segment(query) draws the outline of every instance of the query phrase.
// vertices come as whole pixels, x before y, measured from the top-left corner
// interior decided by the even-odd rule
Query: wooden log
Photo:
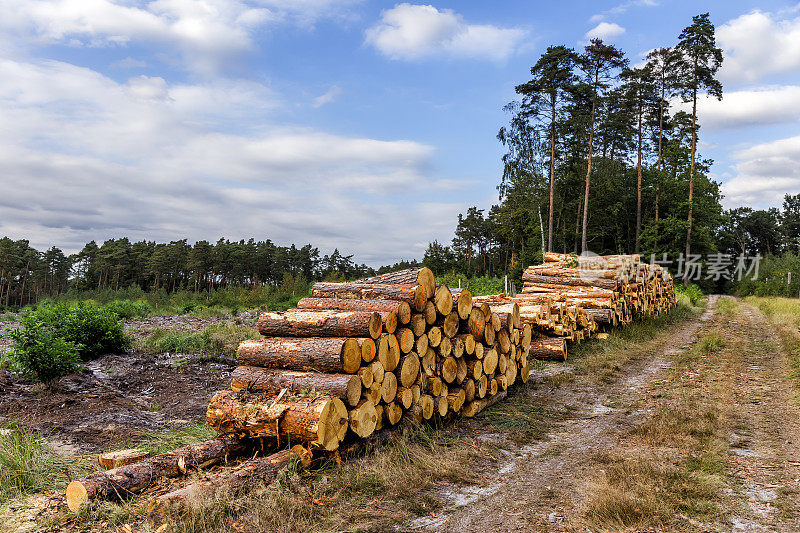
[[[334,298],[302,298],[297,305],[297,309],[314,309],[318,310],[327,309],[368,311],[374,311],[382,313],[395,313],[398,321],[402,324],[408,324],[411,318],[412,309],[408,302],[404,301],[382,300],[346,299]]]
[[[376,431],[383,429],[384,425],[385,415],[384,411],[384,407],[381,403],[377,405],[375,405],[376,415],[377,418],[375,430]]]
[[[493,396],[497,394],[499,389],[499,384],[497,379],[495,378],[491,378],[489,379],[488,380],[488,389],[487,393],[489,396]]]
[[[394,402],[390,402],[384,406],[384,412],[387,419],[390,425],[394,425],[398,423],[401,419],[403,414],[403,409],[398,405]]]
[[[377,346],[374,340],[370,338],[360,339],[361,345],[361,349],[362,359],[363,363],[368,363],[372,362],[377,354]]]
[[[415,350],[417,354],[424,354],[427,352],[429,345],[429,340],[427,334],[423,333],[423,334],[417,337],[415,343]]]
[[[446,416],[449,410],[449,404],[447,396],[438,396],[434,398],[434,412],[438,414],[441,418],[442,417]]]
[[[427,332],[428,342],[430,346],[435,348],[439,346],[442,338],[442,333],[441,329],[437,326],[432,326]]]
[[[493,345],[495,341],[496,331],[493,326],[492,321],[486,323],[483,338],[485,344],[489,345]]]
[[[453,297],[449,288],[445,284],[440,284],[436,286],[434,298],[434,302],[437,312],[441,316],[446,316],[452,312],[453,308]]]
[[[451,342],[452,346],[452,353],[454,357],[459,358],[463,358],[465,351],[465,344],[462,338],[458,337],[453,337]]]
[[[292,393],[305,390],[310,391],[323,392],[341,398],[352,406],[358,405],[362,392],[362,378],[356,374],[331,374],[274,369],[268,369],[250,366],[239,366],[231,373],[231,389],[235,391],[280,393],[283,388]]]
[[[435,277],[432,271],[426,267],[413,267],[413,268],[382,274],[377,276],[360,279],[355,283],[366,284],[382,284],[399,285],[418,284],[424,286],[426,293],[426,298],[433,297],[436,285]]]
[[[407,387],[398,387],[396,396],[395,401],[404,409],[410,409],[414,401],[414,395],[412,389]]]
[[[409,304],[415,311],[422,312],[429,297],[423,285],[366,284],[356,283],[342,283],[318,282],[313,285],[311,295],[315,298],[325,298],[379,300],[403,301]]]
[[[512,345],[510,336],[507,330],[501,329],[497,334],[497,341],[499,346],[502,353],[509,353]]]
[[[413,314],[411,320],[409,324],[409,328],[413,331],[416,337],[423,335],[426,331],[427,327],[427,323],[425,319],[425,315],[421,313]]]
[[[378,360],[371,363],[369,367],[373,375],[373,382],[378,384],[382,384],[384,378],[385,372],[385,368],[383,364]]]
[[[467,320],[468,333],[470,333],[476,341],[483,340],[483,337],[486,325],[486,320],[483,312],[477,307],[473,307]]]
[[[567,357],[567,349],[566,340],[562,337],[544,337],[533,340],[528,353],[530,357],[541,360],[560,361],[566,361]]]
[[[360,368],[362,357],[362,348],[357,338],[322,338],[318,337],[302,338],[278,338],[247,340],[241,342],[237,350],[237,359],[243,365],[306,371],[315,371],[331,373],[343,372],[354,373]]]
[[[482,361],[484,373],[490,376],[493,374],[496,369],[499,360],[499,356],[497,350],[493,347],[487,350]]]
[[[453,311],[446,316],[441,322],[440,326],[444,335],[449,338],[454,338],[457,334],[459,329],[460,323],[459,316],[457,312]]]
[[[478,398],[483,398],[487,395],[488,391],[488,376],[484,373],[476,383],[477,389],[477,394]]]
[[[416,339],[413,331],[407,328],[401,328],[397,333],[396,337],[398,342],[401,353],[408,353],[414,349]]]
[[[378,346],[378,361],[382,364],[385,371],[389,372],[393,372],[399,362],[401,349],[397,337],[392,334],[386,334],[381,337]]]
[[[381,400],[382,390],[382,383],[374,382],[368,389],[363,392],[363,398],[371,401],[374,405],[378,405]]]
[[[476,381],[470,378],[466,378],[461,384],[461,388],[465,391],[465,402],[471,402],[475,399],[476,391]]]
[[[470,333],[467,333],[456,336],[463,342],[464,346],[464,352],[468,355],[473,355],[475,352],[475,345],[476,345],[474,337]]]
[[[372,370],[370,366],[360,368],[356,375],[361,379],[362,387],[367,388],[371,386],[374,381],[374,376]]]
[[[456,358],[457,364],[456,383],[460,383],[464,381],[468,374],[468,370],[466,361],[462,358]]]
[[[422,394],[419,402],[422,408],[422,414],[424,419],[427,420],[431,419],[434,413],[435,406],[433,397],[427,394]]]
[[[345,405],[339,398],[326,394],[305,397],[285,396],[281,398],[267,394],[255,394],[225,390],[216,393],[209,404],[206,418],[209,425],[220,433],[237,438],[284,437],[303,442],[309,442],[312,447],[331,451],[337,448],[346,433],[348,425],[348,414]]]
[[[466,363],[468,372],[466,374],[475,380],[479,380],[484,373],[483,368],[483,364],[481,360],[467,360]]]
[[[451,356],[446,358],[441,364],[441,370],[440,370],[442,379],[447,383],[452,383],[456,380],[458,367],[457,362],[455,358]]]
[[[387,404],[393,402],[396,396],[398,383],[395,374],[388,371],[384,376],[383,382],[381,386],[381,399]]]
[[[465,403],[461,411],[462,416],[469,417],[473,417],[487,407],[505,398],[507,393],[503,391],[490,397],[476,400],[472,402]]]
[[[455,387],[448,392],[447,399],[450,412],[451,411],[458,413],[461,409],[464,404],[466,396],[464,390],[457,387]]]
[[[457,312],[460,319],[465,320],[468,318],[473,306],[473,298],[469,290],[465,289],[450,289],[455,299],[454,310]]]
[[[100,472],[96,472],[70,482],[66,490],[66,500],[68,508],[75,513],[91,501],[104,500],[118,500],[130,494],[141,492],[164,478],[178,477],[185,474],[188,469],[202,468],[243,455],[249,450],[245,442],[224,437],[217,438],[186,446],[169,452],[156,455],[143,461]]]
[[[350,410],[349,415],[349,419],[350,429],[357,435],[363,439],[373,433],[377,424],[377,412],[375,408],[375,404],[369,399],[365,399],[360,401],[357,406]]]
[[[587,280],[580,278],[552,277],[548,276],[542,276],[534,274],[523,273],[523,280],[530,283],[546,285],[562,285],[576,287],[596,287],[610,289],[617,289],[619,284],[616,280],[604,279],[597,279]]]
[[[401,357],[396,369],[395,368],[395,373],[400,386],[405,387],[411,387],[418,379],[420,372],[420,360],[418,356],[415,352],[411,352]]]
[[[431,395],[435,397],[441,395],[443,391],[443,384],[441,378],[437,376],[433,376],[428,378],[427,385],[427,389]]]
[[[292,309],[284,312],[266,312],[261,314],[258,320],[257,328],[262,335],[270,337],[368,337],[376,339],[380,336],[383,326],[381,315],[377,312],[363,311],[311,310]]]
[[[445,358],[451,355],[453,350],[452,343],[449,337],[442,337],[442,338],[437,349],[440,358]]]
[[[256,458],[245,461],[231,469],[224,469],[205,474],[199,479],[186,486],[154,498],[148,505],[146,514],[148,523],[153,531],[157,531],[173,517],[177,517],[188,509],[191,502],[221,494],[236,496],[259,485],[270,484],[275,480],[280,471],[289,466],[295,461],[303,467],[308,467],[311,463],[311,454],[299,444],[289,449],[280,451],[266,457]]]
[[[97,458],[99,466],[105,470],[107,470],[139,462],[145,459],[149,456],[149,452],[139,449],[123,449],[99,454]]]
[[[475,358],[479,360],[483,359],[485,351],[485,346],[481,343],[476,343],[475,345],[474,354],[473,354]]]
[[[432,325],[436,322],[437,316],[437,311],[435,305],[433,301],[428,301],[425,306],[424,311],[425,321],[428,326]]]

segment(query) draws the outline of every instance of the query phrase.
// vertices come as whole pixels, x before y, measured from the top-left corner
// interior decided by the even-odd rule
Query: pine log
[[[475,399],[476,391],[476,381],[470,378],[466,378],[461,384],[461,388],[465,391],[465,402],[471,402]]]
[[[490,376],[493,374],[497,367],[498,362],[499,358],[497,350],[493,347],[486,351],[482,361],[484,373]]]
[[[487,394],[490,396],[495,396],[498,392],[499,388],[499,384],[497,379],[495,378],[490,378],[488,381],[488,389]]]
[[[505,329],[501,329],[497,335],[497,341],[499,346],[502,353],[509,353],[511,349],[511,339],[509,333]]]
[[[496,333],[495,329],[490,321],[486,323],[483,337],[484,343],[490,346],[494,344],[495,340]]]
[[[439,284],[436,288],[434,299],[435,306],[437,311],[440,316],[446,316],[453,311],[453,297],[449,288],[443,284]]]
[[[352,406],[358,405],[362,392],[362,380],[360,376],[355,374],[331,374],[274,369],[268,369],[250,366],[239,366],[231,373],[231,389],[235,391],[279,393],[284,388],[289,392],[308,391],[323,392],[341,398]]]
[[[364,388],[369,388],[374,381],[374,377],[371,366],[361,367],[357,373],[359,377]]]
[[[455,337],[458,332],[460,324],[460,321],[458,313],[453,311],[442,320],[440,325],[442,329],[444,336],[451,338]]]
[[[587,280],[580,278],[572,278],[560,277],[542,276],[534,274],[523,273],[523,282],[546,285],[563,285],[577,287],[596,287],[616,290],[620,286],[616,280],[604,279],[597,279]]]
[[[169,452],[156,455],[143,461],[88,475],[70,482],[66,490],[67,507],[74,512],[81,510],[88,502],[100,500],[118,500],[130,494],[141,492],[165,477],[178,477],[185,474],[188,468],[195,469],[202,468],[243,455],[249,450],[246,442],[223,437],[218,437],[213,439],[190,445]]]
[[[416,353],[421,354],[425,354],[429,347],[429,340],[427,334],[423,333],[423,334],[417,337],[415,343],[415,349]]]
[[[441,376],[443,380],[447,383],[452,383],[456,380],[458,367],[457,360],[453,357],[447,357],[441,364]]]
[[[443,391],[443,384],[441,378],[437,376],[429,377],[427,384],[428,384],[427,388],[431,395],[436,396],[440,396]]]
[[[465,289],[450,289],[455,299],[454,306],[454,310],[457,312],[460,319],[465,320],[468,318],[473,306],[473,298],[469,290]]]
[[[395,401],[404,409],[410,409],[414,401],[414,395],[412,389],[407,387],[398,387],[396,396]]]
[[[306,371],[315,371],[333,373],[341,372],[352,373],[356,372],[360,366],[362,358],[362,348],[359,344],[359,339],[349,338],[283,338],[277,337],[265,339],[247,340],[241,342],[237,350],[237,359],[243,365]]]
[[[377,276],[360,279],[355,283],[364,284],[384,284],[399,285],[418,284],[424,286],[426,293],[426,298],[430,298],[434,295],[435,287],[435,277],[432,271],[426,267],[413,267],[413,268],[382,274]]]
[[[147,506],[147,520],[153,531],[157,531],[172,518],[187,510],[192,503],[220,494],[235,496],[260,484],[269,484],[273,482],[281,470],[296,461],[305,468],[311,464],[311,454],[299,444],[287,450],[283,450],[266,457],[250,459],[230,469],[224,469],[205,474],[199,479],[181,488],[154,498]]]
[[[424,314],[426,325],[429,326],[433,325],[436,321],[437,317],[437,312],[436,307],[433,301],[428,301],[425,306],[424,310]]]
[[[464,354],[465,350],[465,344],[463,338],[456,336],[458,337],[453,337],[451,342],[452,346],[452,352],[454,357],[458,358],[462,358]]]
[[[484,345],[481,343],[476,343],[475,345],[474,354],[473,354],[475,358],[480,360],[484,358],[485,349]]]
[[[397,388],[398,383],[395,374],[391,372],[387,372],[384,376],[383,382],[381,386],[381,398],[383,402],[387,404],[393,402],[396,396]]]
[[[466,395],[463,389],[456,387],[449,391],[447,398],[449,409],[450,410],[456,413],[460,411],[465,401]]]
[[[384,406],[384,414],[390,425],[394,425],[398,423],[402,417],[403,413],[403,409],[398,405],[394,402],[390,402]]]
[[[422,408],[422,414],[424,419],[427,420],[431,419],[434,413],[434,398],[427,394],[422,394],[419,402]]]
[[[466,363],[468,371],[468,376],[472,377],[475,380],[479,380],[484,373],[483,368],[483,364],[481,360],[467,360]]]
[[[505,398],[507,393],[503,391],[490,397],[476,400],[472,402],[465,403],[461,411],[462,416],[469,417],[473,417],[478,413],[487,407]]]
[[[434,350],[429,347],[426,353],[421,359],[421,366],[424,373],[429,376],[433,376],[436,368],[436,354]]]
[[[530,347],[529,356],[539,360],[562,361],[566,361],[567,357],[567,349],[566,340],[562,337],[546,337],[533,340]]]
[[[411,320],[409,324],[409,328],[413,331],[416,337],[418,337],[424,334],[427,328],[427,325],[424,314],[420,313],[415,313],[417,314],[413,314]]]
[[[452,343],[449,337],[442,337],[442,338],[437,349],[440,358],[445,358],[452,354]]]
[[[476,383],[477,389],[477,395],[479,398],[483,398],[487,395],[488,389],[488,376],[484,373]]]
[[[438,396],[434,398],[434,412],[437,413],[441,417],[446,416],[449,410],[449,404],[447,396]]]
[[[363,392],[363,398],[371,401],[374,405],[378,405],[381,400],[382,388],[382,383],[374,382],[369,388]]]
[[[373,375],[373,383],[381,384],[384,378],[385,372],[385,368],[383,364],[379,361],[373,361],[369,367]]]
[[[399,346],[401,353],[408,353],[414,349],[415,343],[415,337],[414,332],[407,328],[401,328],[396,335]]]
[[[292,309],[284,312],[266,312],[261,314],[258,320],[257,328],[262,335],[270,337],[307,337],[311,336],[326,337],[369,337],[376,339],[380,336],[383,326],[381,315],[377,312],[363,311],[311,310]]]
[[[350,429],[361,438],[365,438],[374,432],[377,422],[377,412],[375,408],[375,404],[369,399],[364,399],[355,407],[349,413],[349,417]]]
[[[403,387],[411,387],[418,379],[420,371],[420,361],[418,356],[415,352],[411,352],[399,358],[400,360],[395,371],[399,384]]]
[[[339,398],[324,394],[305,397],[285,396],[281,398],[268,394],[253,394],[226,390],[217,392],[212,399],[207,410],[207,422],[213,428],[223,434],[237,438],[284,437],[303,442],[309,442],[312,447],[325,449],[330,451],[336,449],[346,433],[348,425],[348,414],[345,405]]]
[[[362,299],[367,300],[384,300],[403,301],[407,303],[415,310],[419,312],[423,311],[427,302],[428,296],[423,285],[366,284],[356,283],[342,283],[318,282],[313,285],[311,293],[314,298]]]
[[[319,310],[330,309],[364,311],[374,311],[382,313],[395,313],[400,324],[408,324],[411,318],[411,307],[408,302],[401,301],[383,300],[346,299],[332,298],[302,298],[297,305],[297,309],[314,309]]]
[[[441,341],[442,337],[442,333],[441,329],[437,326],[432,326],[427,332],[429,346],[434,347],[438,347]]]
[[[146,450],[136,449],[123,449],[99,454],[97,458],[99,466],[105,470],[107,470],[139,462],[147,458],[150,454]]]
[[[468,330],[467,333],[470,333],[476,341],[484,339],[483,338],[486,325],[486,321],[483,311],[478,307],[474,307],[471,311],[467,321]]]
[[[456,383],[460,383],[466,378],[468,374],[468,370],[466,361],[462,358],[456,358],[457,364]]]
[[[361,345],[362,362],[367,363],[372,362],[377,354],[377,346],[374,340],[370,338],[360,339]]]
[[[474,337],[470,333],[467,333],[456,336],[463,342],[464,346],[464,350],[467,355],[473,355],[475,352],[475,345],[476,345]]]
[[[401,349],[397,337],[393,334],[386,334],[381,337],[378,346],[378,361],[382,364],[385,371],[390,372],[394,371],[399,361]]]

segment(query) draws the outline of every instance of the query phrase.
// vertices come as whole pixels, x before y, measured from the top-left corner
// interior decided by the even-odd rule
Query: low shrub
[[[121,319],[145,318],[151,314],[153,310],[151,306],[148,303],[140,301],[133,301],[125,299],[121,299],[112,301],[104,306],[105,309],[115,314]]]
[[[62,337],[48,325],[33,314],[29,314],[22,317],[20,327],[9,330],[13,342],[11,355],[14,362],[19,369],[34,376],[41,382],[49,383],[56,379],[75,370],[80,360],[80,351],[84,349],[82,345],[66,339]]]
[[[683,296],[688,299],[692,306],[697,306],[704,296],[699,286],[695,284],[691,284],[687,286],[682,285],[679,281],[675,283],[674,288],[677,296]]]

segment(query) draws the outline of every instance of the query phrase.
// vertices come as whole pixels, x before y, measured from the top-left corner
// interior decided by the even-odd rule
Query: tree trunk
[[[319,298],[364,299],[391,300],[407,302],[414,309],[419,312],[423,312],[427,301],[425,285],[417,284],[410,285],[406,284],[399,285],[389,284],[341,283],[317,282],[312,286],[312,297]]]
[[[253,366],[239,366],[231,373],[231,389],[235,391],[279,393],[283,388],[291,393],[312,390],[326,393],[341,398],[351,406],[357,405],[361,397],[362,389],[362,381],[360,376],[356,374],[334,374],[267,369]]]
[[[353,283],[364,284],[414,285],[418,284],[423,286],[425,290],[425,297],[430,298],[434,296],[436,286],[435,277],[432,271],[426,267],[416,267],[404,270],[397,271],[358,280]]]
[[[581,243],[581,252],[583,253],[588,251],[587,237],[588,219],[589,203],[590,181],[592,166],[593,143],[594,123],[594,118],[596,105],[595,98],[592,103],[592,108],[590,120],[590,130],[588,150],[588,161],[586,178],[585,183],[585,188],[583,208],[583,219]]]
[[[537,359],[555,361],[566,361],[567,357],[567,350],[566,339],[562,337],[547,337],[532,340],[529,352],[529,356]]]
[[[688,225],[685,257],[685,261],[688,263],[691,251],[691,237],[693,217],[693,188],[696,146],[696,115],[697,91],[696,88],[693,92],[692,132],[692,141],[690,167],[689,197]],[[688,286],[690,281],[688,275],[688,269],[684,268],[683,282],[684,286]],[[695,70],[697,68],[695,64]]]
[[[312,338],[273,338],[242,341],[237,350],[237,360],[244,365],[304,371],[312,371],[332,373],[344,372],[349,373],[356,373],[361,365],[362,355],[362,348],[359,344],[359,339],[351,338]]]
[[[553,243],[553,226],[554,204],[554,177],[555,155],[555,134],[556,112],[556,102],[555,97],[551,97],[551,121],[550,156],[549,196],[548,231],[548,240],[547,251],[552,253]]]
[[[641,102],[639,103],[638,118],[638,135],[637,158],[637,209],[636,218],[635,241],[635,253],[640,253],[640,247],[641,215],[641,198],[642,176],[642,113]]]
[[[188,469],[203,468],[222,461],[245,454],[248,448],[244,442],[230,439],[225,436],[190,445],[165,453],[159,454],[143,461],[101,472],[97,472],[73,481],[66,488],[66,499],[69,509],[76,512],[89,502],[99,500],[118,500],[130,494],[142,491],[165,477],[177,477],[185,474]]]
[[[408,324],[411,318],[411,308],[408,302],[384,300],[343,299],[336,298],[302,298],[297,305],[297,309],[326,310],[372,311],[381,313],[386,322],[385,313],[395,313],[398,321],[402,324]]]
[[[348,426],[348,414],[345,405],[339,398],[326,394],[304,397],[284,395],[281,399],[275,395],[255,394],[225,390],[216,393],[210,402],[207,411],[207,423],[220,433],[237,438],[260,438],[265,437],[288,438],[302,442],[308,442],[314,447],[330,450],[336,449],[346,433]]]
[[[383,328],[381,315],[377,312],[363,311],[313,310],[295,309],[282,312],[265,312],[260,315],[257,326],[260,333],[265,336],[292,337],[370,337],[374,339],[378,339]]]

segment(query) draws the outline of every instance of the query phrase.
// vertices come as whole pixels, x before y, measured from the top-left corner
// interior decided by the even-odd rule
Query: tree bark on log
[[[425,287],[421,285],[370,284],[318,282],[312,286],[312,297],[317,298],[359,299],[372,300],[391,300],[407,302],[415,311],[422,312],[428,299]]]
[[[283,437],[309,443],[314,447],[333,451],[345,436],[348,425],[348,414],[345,405],[339,398],[326,394],[321,394],[311,397],[296,397],[292,396],[279,398],[274,395],[262,394],[254,394],[224,390],[216,393],[209,404],[206,417],[208,424],[220,433],[237,438]]]
[[[454,305],[454,309],[458,314],[460,319],[465,320],[469,317],[469,314],[473,306],[473,298],[469,290],[465,289],[451,289],[451,291],[455,300]]]
[[[426,298],[430,298],[434,295],[436,282],[433,272],[427,267],[415,267],[408,269],[387,273],[380,275],[357,280],[356,283],[363,284],[376,284],[403,285],[418,284],[424,286],[426,293]]]
[[[101,472],[97,472],[70,482],[66,490],[66,499],[69,509],[76,513],[90,501],[103,500],[118,500],[132,493],[141,492],[164,477],[178,477],[185,474],[188,468],[204,468],[222,461],[243,455],[249,450],[246,442],[223,437],[219,437],[154,456],[143,461]]]
[[[570,278],[560,277],[542,276],[530,273],[523,273],[523,282],[546,285],[557,285],[579,287],[597,287],[616,290],[620,286],[616,280],[600,279],[585,280],[580,278]],[[523,285],[523,293],[525,287]]]
[[[243,391],[260,393],[265,392],[277,394],[283,389],[292,392],[297,392],[302,390],[322,392],[344,399],[350,406],[358,405],[362,392],[362,377],[357,374],[332,374],[271,369],[249,366],[239,366],[231,373],[231,389],[235,392]],[[370,372],[370,385],[372,376]]]
[[[565,337],[545,337],[532,340],[529,352],[529,357],[542,360],[559,361],[567,361],[567,349]]]
[[[471,402],[465,403],[461,411],[461,414],[466,417],[473,417],[478,413],[487,407],[505,398],[507,393],[503,391],[489,397]]]
[[[398,320],[401,324],[408,324],[411,318],[411,307],[408,302],[401,301],[383,300],[348,299],[332,298],[302,298],[297,305],[297,309],[329,310],[374,311],[382,313],[394,312],[397,316]]]
[[[384,325],[380,313],[367,311],[307,310],[294,309],[283,312],[266,312],[261,314],[258,321],[257,328],[262,335],[269,337],[370,337],[376,340],[380,335]]]
[[[237,349],[237,360],[244,365],[305,371],[315,371],[331,373],[345,372],[350,373],[356,372],[360,366],[363,357],[359,339],[351,338],[325,338],[321,337],[299,338],[278,338],[244,340]]]

